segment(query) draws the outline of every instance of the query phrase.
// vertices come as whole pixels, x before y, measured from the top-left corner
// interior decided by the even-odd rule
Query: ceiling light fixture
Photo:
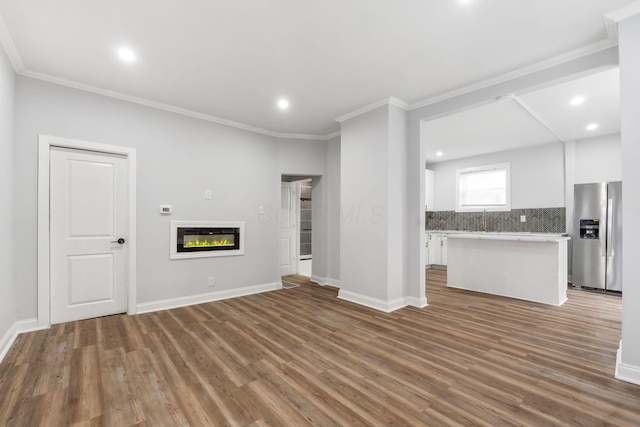
[[[285,99],[280,99],[277,103],[278,107],[282,110],[285,110],[289,108],[289,101]]]
[[[570,104],[574,106],[577,106],[582,104],[583,102],[584,104],[585,98],[582,96],[577,96],[572,99],[571,98]]]
[[[465,5],[472,3],[473,0],[458,0],[459,3]]]
[[[118,55],[121,60],[125,62],[132,62],[136,59],[136,55],[135,54],[131,49],[125,48],[121,48],[119,49],[118,50]]]
[[[587,130],[592,131],[598,128],[598,124],[594,123],[589,124],[586,128]]]
[[[436,156],[441,157],[443,156],[443,152],[442,151],[438,151],[437,153],[436,151]]]

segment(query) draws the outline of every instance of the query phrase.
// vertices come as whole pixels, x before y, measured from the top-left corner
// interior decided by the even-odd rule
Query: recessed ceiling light
[[[473,2],[473,0],[458,0],[459,3],[464,5],[469,4]]]
[[[278,107],[283,110],[285,110],[289,108],[289,101],[285,99],[280,99],[277,103]]]
[[[572,99],[571,98],[570,104],[574,106],[577,106],[582,104],[583,102],[584,104],[585,98],[582,96],[577,96]]]
[[[127,48],[120,48],[117,53],[120,59],[126,62],[133,62],[136,58],[136,57],[135,53],[131,50]]]
[[[442,151],[438,151],[437,153],[436,151],[436,156],[441,157],[443,156],[443,152]]]
[[[589,124],[586,128],[587,130],[592,131],[598,128],[598,124],[594,123]]]

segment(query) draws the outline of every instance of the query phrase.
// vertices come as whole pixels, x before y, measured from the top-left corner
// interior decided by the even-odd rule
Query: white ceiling
[[[391,95],[411,104],[524,67],[552,57],[607,41],[602,15],[629,4],[633,0],[476,0],[464,6],[459,0],[437,1],[332,0],[312,1],[288,0],[135,0],[0,0],[0,13],[11,37],[0,27],[0,39],[22,74],[168,105],[277,132],[323,135],[339,130],[335,118]],[[139,55],[135,64],[123,64],[116,58],[115,49],[127,45]],[[289,97],[291,109],[284,113],[274,108],[277,97]]]
[[[517,101],[506,97],[507,101],[499,101],[421,124],[421,137],[427,152],[427,163],[431,163],[554,142],[586,139],[620,132],[620,95],[619,68],[608,70],[517,96]],[[577,96],[584,96],[584,102],[577,106],[570,105],[570,101]],[[598,128],[592,131],[585,129],[589,123],[598,123]],[[441,158],[435,154],[439,151],[444,152]]]

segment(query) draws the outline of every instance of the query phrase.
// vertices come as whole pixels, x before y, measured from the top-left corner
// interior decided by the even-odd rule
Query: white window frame
[[[471,212],[492,211],[511,211],[511,188],[510,163],[503,163],[490,165],[473,167],[456,170],[455,197],[455,212]],[[460,179],[461,175],[468,173],[489,171],[503,168],[506,172],[506,201],[504,205],[476,205],[468,207],[462,207],[460,203]]]

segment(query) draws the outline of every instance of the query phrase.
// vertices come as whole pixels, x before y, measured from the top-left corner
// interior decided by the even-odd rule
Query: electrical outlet
[[[205,200],[211,200],[212,196],[212,194],[211,190],[205,190],[204,195]]]
[[[214,276],[210,276],[208,279],[208,286],[210,287],[214,287],[215,285],[215,280]]]
[[[520,218],[520,222],[524,223],[525,221],[526,223],[526,215],[521,215]]]

